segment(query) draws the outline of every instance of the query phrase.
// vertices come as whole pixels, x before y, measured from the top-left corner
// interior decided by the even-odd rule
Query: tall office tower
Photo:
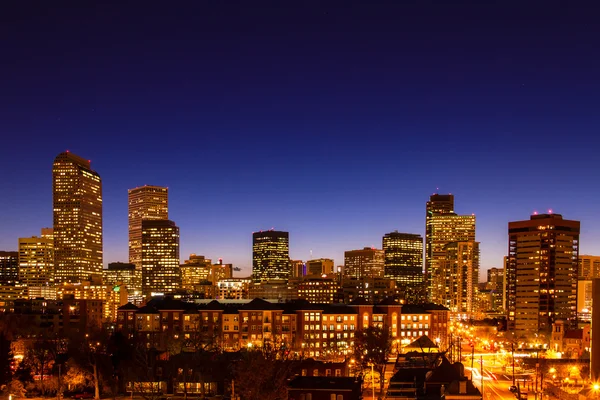
[[[330,274],[334,272],[334,260],[332,259],[321,258],[319,259],[308,260],[306,263],[306,267],[307,275],[315,275]]]
[[[196,286],[203,282],[209,281],[214,283],[212,275],[212,260],[200,255],[191,254],[188,260],[185,260],[183,264],[180,265],[181,281],[181,286],[183,289],[194,290]]]
[[[453,312],[458,313],[465,313],[464,317],[467,318],[476,311],[476,302],[479,271],[479,242],[470,241],[468,242],[451,242],[444,246],[444,255],[441,260],[440,279],[445,290],[438,290],[437,296],[435,302],[448,308]]]
[[[491,291],[492,303],[492,310],[504,310],[505,300],[505,280],[504,278],[505,268],[498,268],[492,267],[487,272],[487,276],[486,289]]]
[[[253,264],[252,277],[254,282],[274,280],[287,279],[291,276],[291,265],[289,255],[289,233],[281,231],[269,230],[267,231],[253,232]]]
[[[291,260],[291,277],[294,278],[299,278],[303,277],[307,274],[307,270],[306,265],[302,260]]]
[[[135,265],[132,263],[117,262],[113,262],[108,264],[108,268],[103,270],[103,284],[108,287],[115,286],[121,286],[123,285],[128,287],[128,289],[135,285],[136,281],[135,272]]]
[[[142,220],[168,220],[168,188],[156,186],[150,186],[147,185],[128,190],[128,216],[129,238],[129,262],[136,265],[136,270],[141,274],[141,261],[142,247],[141,243],[142,235]],[[141,282],[141,275],[138,280]]]
[[[19,248],[19,281],[24,284],[27,288],[32,287],[52,286],[54,283],[54,242],[52,228],[42,228],[41,237],[18,238]]]
[[[586,255],[579,255],[579,268],[578,279],[583,280],[590,280],[596,278],[600,278],[600,256]]]
[[[367,247],[360,250],[345,251],[344,266],[344,278],[381,278],[384,276],[385,260],[385,255],[383,250]]]
[[[503,290],[504,284],[504,269],[500,268],[492,267],[487,272],[487,277],[486,288],[492,290],[496,290],[500,291]]]
[[[133,263],[116,262],[108,263],[108,268],[103,270],[103,285],[108,288],[112,288],[112,292],[119,292],[121,296],[126,296],[127,301],[137,305],[142,304],[144,300],[141,291],[139,279],[139,274],[136,273],[136,269]]]
[[[385,256],[385,267],[384,276],[395,281],[399,289],[405,292],[410,300],[416,301],[418,296],[412,294],[412,292],[423,284],[423,240],[422,236],[417,234],[401,233],[394,231],[383,236],[382,242],[382,246]]]
[[[509,243],[508,254],[508,264],[505,276],[507,283],[507,308],[508,328],[513,331],[534,333],[539,331],[549,332],[554,321],[563,320],[569,325],[576,323],[576,304],[580,221],[564,220],[560,214],[543,214],[541,215],[532,215],[529,220],[510,222],[508,226]]]
[[[100,175],[91,169],[90,162],[69,152],[60,153],[55,159],[53,166],[53,221],[55,282],[67,282],[98,281],[102,279],[103,257],[102,216],[102,185]]]
[[[142,296],[147,297],[154,293],[168,293],[180,288],[181,284],[179,250],[179,229],[172,220],[142,220]]]
[[[425,273],[429,298],[431,302],[436,303],[445,298],[444,273],[441,269],[441,261],[445,254],[445,246],[450,243],[455,242],[475,242],[475,223],[476,219],[474,215],[459,215],[454,212],[454,196],[434,194],[427,203],[426,208],[426,228]]]
[[[14,285],[17,283],[19,275],[19,253],[16,251],[0,251],[0,285],[6,286],[7,285]]]

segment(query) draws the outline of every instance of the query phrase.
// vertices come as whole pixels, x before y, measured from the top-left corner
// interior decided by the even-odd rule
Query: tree
[[[281,347],[274,346],[269,342],[265,342],[264,346],[243,352],[241,359],[236,362],[234,366],[234,376],[236,392],[245,400],[282,400],[287,399],[286,386],[287,381],[291,377],[294,366],[300,361],[291,358],[288,351]]]
[[[69,391],[86,389],[94,385],[93,381],[93,377],[87,369],[83,368],[71,357],[66,364],[66,372],[63,377],[63,381],[68,387]]]
[[[13,355],[11,347],[11,341],[8,337],[6,333],[0,331],[0,386],[9,383],[12,379],[12,370],[11,370],[13,359]]]
[[[101,394],[102,384],[105,381],[110,381],[114,376],[114,370],[109,352],[110,336],[105,330],[92,328],[85,336],[79,334],[75,334],[69,337],[67,353],[70,357],[71,366],[76,365],[79,370],[90,380],[91,385],[94,389],[94,393],[95,399],[99,399]]]
[[[392,346],[392,342],[389,329],[376,327],[372,326],[355,332],[354,343],[354,357],[363,372],[372,365],[374,370],[378,372],[380,377],[379,383],[380,385],[380,392],[383,392],[385,371],[388,358],[391,352]]]
[[[129,382],[131,391],[139,395],[146,400],[156,400],[163,394],[160,382],[162,375],[162,368],[159,364],[157,351],[153,348],[148,348],[142,343],[133,343],[131,358],[123,363],[124,378]]]
[[[45,338],[38,338],[27,351],[22,362],[25,366],[30,368],[34,375],[39,376],[39,389],[42,396],[44,396],[49,385],[46,385],[44,377],[51,373],[58,351],[58,342],[59,341]]]

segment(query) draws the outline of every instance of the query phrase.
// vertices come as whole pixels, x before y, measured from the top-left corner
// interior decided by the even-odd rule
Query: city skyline
[[[17,251],[19,237],[38,235],[40,227],[52,227],[52,188],[48,169],[54,156],[67,149],[92,160],[92,168],[103,177],[104,263],[127,260],[127,190],[145,184],[169,187],[169,216],[181,229],[181,258],[194,253],[240,266],[247,277],[251,272],[252,232],[273,228],[290,232],[291,259],[332,258],[341,266],[345,250],[381,245],[382,235],[395,231],[424,235],[424,204],[432,192],[456,194],[458,214],[477,215],[477,241],[481,243],[481,278],[489,267],[500,266],[508,250],[506,224],[552,209],[569,219],[581,221],[581,254],[600,254],[600,218],[596,204],[596,153],[600,122],[594,101],[600,89],[594,15],[584,7],[520,5],[517,9],[493,4],[400,4],[374,5],[357,2],[353,7],[295,5],[275,6],[199,4],[166,10],[162,7],[107,6],[98,15],[84,3],[77,8],[43,4],[37,12],[16,3],[5,9],[5,58],[12,61],[0,66],[7,81],[0,99],[4,148],[20,150],[27,139],[27,151],[8,151],[0,161],[5,193],[0,199],[0,249]]]
[[[190,254],[201,254],[209,259],[217,259],[222,258],[237,267],[241,268],[243,270],[236,275],[241,276],[250,276],[252,273],[251,237],[250,240],[250,252],[249,256],[231,257],[227,254],[212,254],[210,249],[204,252],[196,251],[188,245],[186,246],[192,250],[189,252],[182,250],[180,256],[180,261],[183,262],[182,260]],[[301,259],[306,262],[311,259],[324,258],[330,258],[334,260],[334,266],[340,266],[344,264],[344,256],[337,258],[329,256],[330,253],[314,254],[312,248],[308,250],[308,254],[303,258],[295,256],[293,239],[294,235],[294,230],[289,231],[283,230],[284,232],[288,232],[290,235],[290,260]],[[127,189],[126,207],[131,211],[130,197],[132,191],[148,188],[150,189],[157,188],[168,190],[168,185],[161,186],[163,185],[144,184],[144,185],[134,187]],[[479,280],[484,283],[488,269],[496,267],[501,268],[502,266],[502,261],[487,266],[482,265],[479,269]],[[103,263],[105,269],[109,263],[118,262],[128,262],[128,255],[129,249],[125,249],[126,253],[124,258],[107,258],[105,255]],[[540,214],[549,213],[551,214],[555,211],[550,209],[548,210],[536,210],[525,216],[522,219],[538,213]],[[423,236],[423,245],[425,249],[425,239],[426,233],[424,228],[422,232],[412,232],[404,231],[400,233],[415,234]],[[381,249],[381,239],[388,233],[383,233],[379,239],[380,241],[378,244],[366,245],[363,247],[369,247]],[[243,259],[244,258],[250,259],[249,265],[236,263],[235,260]],[[18,251],[18,236],[16,239],[17,245],[15,250],[5,246],[8,249],[5,251]],[[267,231],[277,228],[276,227],[266,228],[258,231]],[[69,153],[83,160],[78,154],[69,151]],[[432,193],[432,195],[440,195],[444,197],[445,193]],[[343,253],[352,250],[351,248],[347,248],[341,252]],[[429,196],[426,201],[421,205],[425,206],[430,199]],[[125,247],[128,247],[127,236],[125,239]],[[129,219],[124,222],[126,228],[128,226]],[[594,254],[592,253],[583,251],[581,254]],[[105,209],[103,206],[103,215],[107,214]],[[102,253],[107,254],[106,248],[104,248]],[[182,242],[186,242],[185,236],[183,237]],[[425,258],[423,261],[423,266],[425,269]],[[458,202],[463,203],[459,196]],[[127,228],[126,236],[130,232]],[[477,223],[478,232],[479,230],[479,223]],[[456,197],[453,193],[450,197]],[[122,247],[122,243],[119,243],[119,247]],[[115,254],[121,254],[120,250],[118,253],[112,253]],[[459,203],[459,210],[462,208]],[[185,248],[182,244],[180,248]],[[254,231],[250,233],[253,234],[257,231]],[[423,218],[423,222],[425,222],[425,218]],[[102,236],[105,236],[104,231]],[[484,256],[479,257],[484,259]],[[508,224],[510,220],[505,223]]]

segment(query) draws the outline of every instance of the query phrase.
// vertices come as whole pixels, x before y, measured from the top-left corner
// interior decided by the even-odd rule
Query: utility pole
[[[58,385],[57,396],[57,400],[61,400],[61,364],[59,364],[58,367]]]
[[[512,370],[513,386],[515,386],[515,367],[514,350],[514,343],[515,342],[511,343],[512,355]]]
[[[372,400],[375,400],[375,390],[374,373],[374,363],[371,363],[371,371],[372,373],[371,378],[371,382],[373,386],[372,387]],[[381,380],[381,377],[380,378]]]

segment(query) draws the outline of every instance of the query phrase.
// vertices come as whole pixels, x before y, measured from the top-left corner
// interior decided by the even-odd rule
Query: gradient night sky
[[[51,169],[54,156],[67,149],[90,160],[103,179],[105,262],[127,259],[127,189],[148,183],[170,187],[170,216],[181,228],[181,260],[192,252],[232,263],[250,273],[252,231],[273,228],[290,231],[291,258],[330,257],[343,264],[343,250],[381,245],[381,235],[392,230],[424,234],[425,202],[434,191],[456,195],[456,212],[477,215],[477,238],[482,244],[482,270],[499,265],[507,247],[507,221],[528,218],[532,212],[550,210],[582,222],[581,253],[600,254],[599,174],[600,116],[600,36],[597,9],[555,7],[552,2],[459,2],[406,2],[290,2],[220,1],[170,2],[141,2],[90,7],[82,1],[67,9],[56,2],[22,3],[0,12],[1,83],[0,88],[1,179],[0,214],[0,250],[17,250],[17,237],[37,235],[40,227],[52,225]]]

